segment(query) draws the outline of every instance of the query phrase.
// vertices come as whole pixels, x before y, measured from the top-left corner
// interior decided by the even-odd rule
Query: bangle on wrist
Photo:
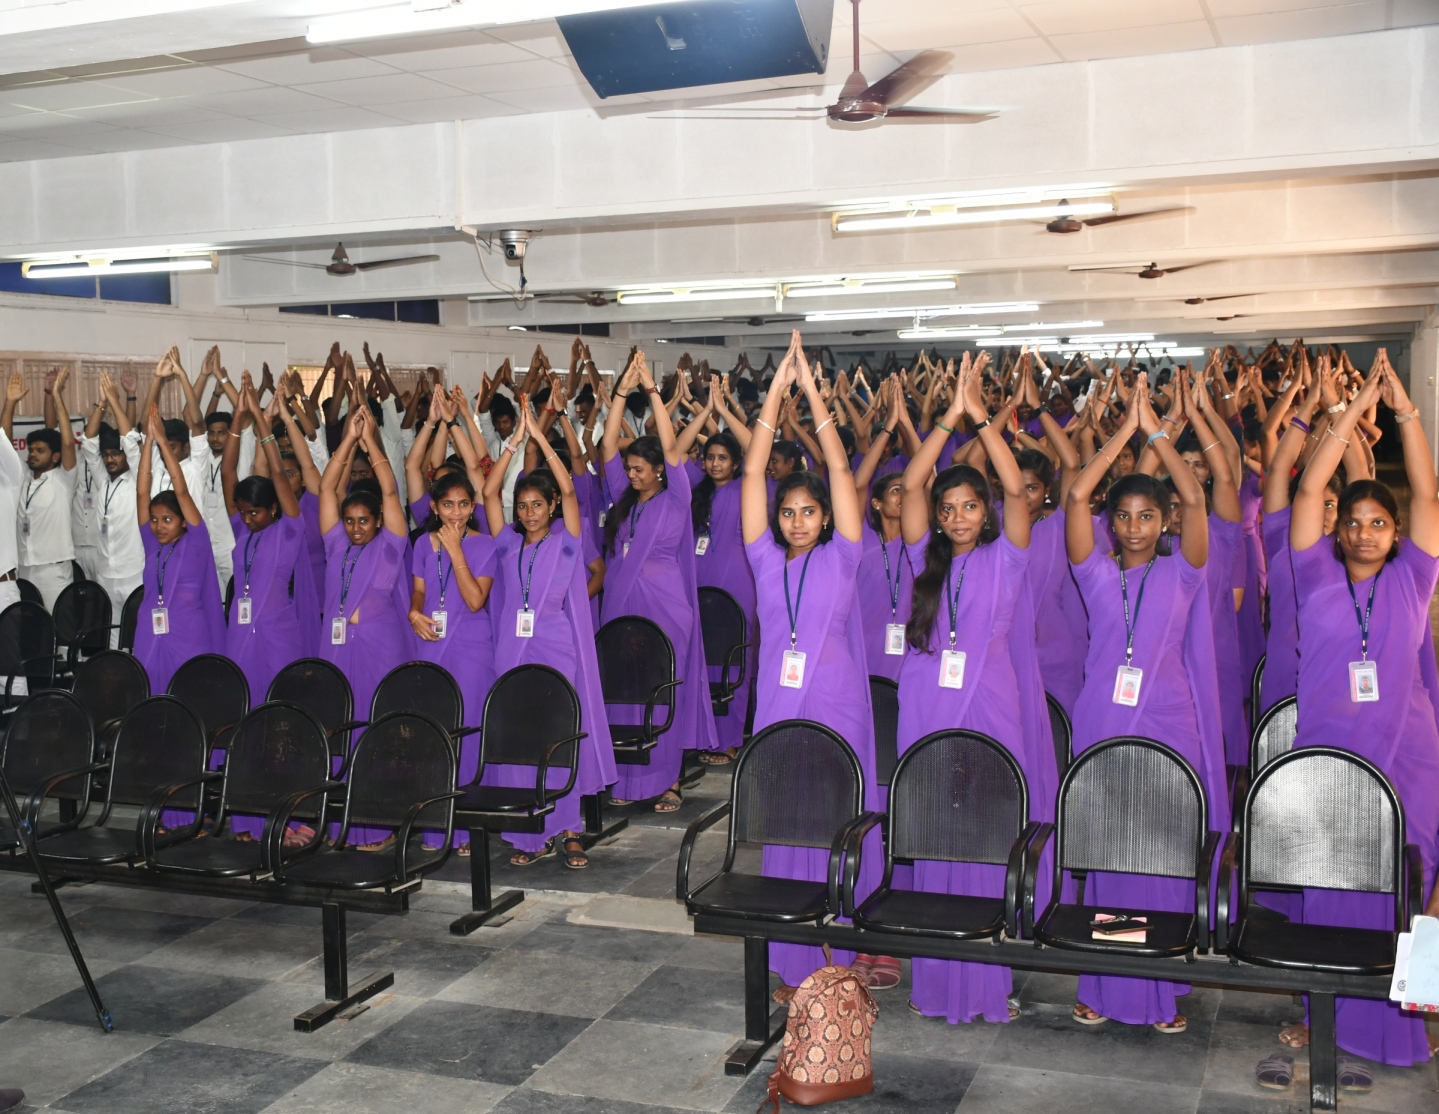
[[[276,440],[276,436],[274,434],[270,434],[259,441],[258,444],[261,447]]]
[[[1290,424],[1307,434],[1311,432],[1311,426],[1305,421],[1297,416],[1290,418]]]
[[[778,430],[765,421],[761,417],[756,417],[755,421],[759,425],[764,427],[777,437],[778,435]]]
[[[126,394],[126,401],[136,401],[138,396],[134,394]]]
[[[975,432],[977,434],[982,430],[990,426],[992,419],[986,417],[984,420],[973,423]]]
[[[1333,437],[1345,445],[1350,445],[1350,440],[1338,436],[1335,432],[1333,426],[1327,427],[1325,432]]]
[[[1326,408],[1326,413],[1335,414],[1344,412],[1347,408],[1347,403],[1342,400],[1332,406]]]
[[[942,430],[948,434],[952,434],[954,432],[953,427],[947,426],[941,421],[935,420],[934,424],[935,428]],[[885,432],[889,432],[886,428]]]
[[[1396,424],[1404,424],[1412,420],[1418,416],[1419,412],[1417,406],[1415,406],[1405,413],[1395,415],[1395,420]]]
[[[834,419],[832,415],[814,429],[814,435],[816,436],[828,425],[833,423]]]
[[[1178,426],[1178,420],[1166,414],[1161,418],[1161,422],[1168,422],[1174,425]]]
[[[1168,439],[1168,434],[1161,429],[1148,436],[1147,443],[1152,446],[1158,439]]]

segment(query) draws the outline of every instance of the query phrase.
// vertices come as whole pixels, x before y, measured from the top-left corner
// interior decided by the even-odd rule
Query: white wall
[[[1439,381],[1439,339],[1439,311],[1430,316],[1416,332],[1410,351],[1410,365],[1408,379],[1411,398],[1419,410],[1432,453],[1439,449]],[[1439,465],[1439,454],[1435,462]]]

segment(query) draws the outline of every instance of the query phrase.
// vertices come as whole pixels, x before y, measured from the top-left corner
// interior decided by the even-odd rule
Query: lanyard
[[[1361,660],[1367,661],[1367,648],[1370,626],[1370,620],[1379,578],[1383,571],[1382,566],[1373,579],[1366,607],[1361,615],[1353,583],[1346,574],[1346,583],[1354,605],[1355,612],[1361,631]]]
[[[159,606],[164,606],[164,591],[166,568],[169,560],[179,545],[178,539],[175,543],[171,543],[168,547],[161,545],[157,560],[157,596]]]
[[[810,559],[814,553],[812,548],[806,555],[799,582],[798,590],[792,604],[790,593],[788,570],[789,561],[786,561],[784,569],[784,583],[787,611],[790,625],[791,639],[791,651],[795,648],[797,637],[797,625],[799,609],[802,602],[802,596],[804,584]]]
[[[219,476],[222,467],[222,463],[214,466],[210,471],[210,481],[208,490],[214,490],[216,487],[216,482]]]
[[[453,572],[453,562],[447,571],[444,566],[444,559],[445,552],[442,546],[436,553],[437,570],[436,575],[439,586],[439,606],[443,610],[446,596],[448,582]]]
[[[352,577],[361,555],[357,553],[352,563],[350,558],[351,552],[364,547],[349,544],[342,559],[342,581],[339,604],[339,614],[343,615],[347,598],[349,593]]]
[[[534,564],[540,548],[548,537],[548,534],[534,544],[531,554],[528,568],[525,574],[521,577],[522,599],[522,610],[529,610],[529,600]],[[517,555],[517,575],[523,558],[524,543]]]
[[[967,565],[975,550],[971,550],[961,567],[958,581],[952,593],[947,593],[949,606],[949,641],[951,650],[955,649],[957,634],[958,601],[967,569]],[[946,579],[953,580],[953,560]]]
[[[87,495],[92,492],[93,482],[93,477],[88,459],[84,460],[84,471],[85,491]]]
[[[107,481],[106,494],[103,507],[103,517],[108,518],[108,510],[116,488],[124,483],[123,478]]]
[[[32,479],[28,492],[24,501],[25,510],[28,515],[30,505],[35,495],[45,485],[49,478],[48,472],[37,482]]]
[[[637,501],[632,511],[630,518],[630,525],[629,542],[633,544],[645,503]]]
[[[250,537],[246,539],[243,564],[244,578],[244,595],[249,597],[250,585],[250,574],[254,558],[262,532],[252,532]]]
[[[1145,568],[1134,608],[1132,625],[1127,586],[1127,571],[1121,567],[1120,575],[1121,589],[1123,601],[1126,638],[1125,663],[1127,667],[1131,664],[1134,640],[1139,613],[1142,603],[1145,585],[1156,558],[1152,556]]]
[[[900,582],[902,575],[902,569],[891,578],[891,564],[888,549],[888,543],[881,538],[881,549],[883,556],[887,588],[888,588],[891,605],[892,619],[897,618],[897,607],[900,591]],[[951,626],[955,625],[952,620]]]

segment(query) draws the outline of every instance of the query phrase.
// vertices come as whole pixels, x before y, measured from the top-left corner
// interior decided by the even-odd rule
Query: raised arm
[[[190,493],[179,461],[164,434],[163,424],[160,420],[157,407],[152,407],[148,427],[149,434],[161,455],[162,461],[170,476],[174,492],[187,526],[200,526],[203,522],[203,518]],[[148,522],[148,497],[145,516]],[[148,485],[145,490],[148,496]]]
[[[531,438],[539,447],[546,465],[553,475],[560,493],[562,512],[566,528],[572,537],[579,538],[582,530],[581,512],[572,477],[546,437],[535,436]],[[521,400],[526,414],[527,427],[537,425],[527,398]]]
[[[300,469],[305,489],[318,497],[322,487],[321,477],[311,455],[308,443],[308,435],[303,434],[299,423],[302,416],[292,413],[290,406],[282,401],[278,414],[287,431],[293,451]]]
[[[863,506],[855,488],[847,454],[836,427],[834,417],[823,398],[805,357],[798,331],[794,335],[795,359],[800,385],[806,396],[817,422],[814,434],[822,450],[830,483],[834,530],[852,543],[861,541],[864,516]]]
[[[369,457],[377,481],[381,490],[384,526],[389,532],[402,538],[407,536],[408,529],[406,513],[400,502],[395,477],[392,471],[389,459],[381,443],[373,418],[367,406],[363,404],[355,408],[363,414],[361,429],[361,442]]]
[[[1142,376],[1137,379],[1130,405],[1137,413],[1140,431],[1157,452],[1164,468],[1168,473],[1181,502],[1181,520],[1182,526],[1181,553],[1192,568],[1203,568],[1207,561],[1208,549],[1208,525],[1204,491],[1196,477],[1179,456],[1150,403],[1147,380]]]
[[[529,432],[528,406],[519,408],[513,434],[502,444],[499,457],[494,463],[484,483],[482,492],[487,520],[492,537],[498,537],[506,525],[503,506],[502,490],[504,479],[512,458]]]
[[[1214,511],[1223,522],[1240,522],[1241,512],[1238,491],[1238,480],[1230,470],[1232,465],[1222,448],[1219,437],[1213,430],[1214,424],[1223,424],[1212,410],[1207,414],[1198,409],[1187,383],[1181,383],[1181,392],[1191,424],[1198,439],[1212,478],[1212,503]]]
[[[1031,525],[1023,477],[1013,453],[1004,442],[1000,430],[994,426],[984,403],[980,383],[988,353],[981,353],[980,358],[969,365],[967,376],[963,369],[953,394],[962,402],[966,415],[975,426],[980,440],[985,446],[996,474],[999,478],[1004,492],[1004,531],[1008,540],[1019,549],[1029,548]]]
[[[651,397],[656,430],[667,464],[673,467],[681,466],[685,460],[685,454],[680,452],[670,413],[663,401],[657,388],[643,352],[637,352],[634,362],[641,386]],[[606,432],[608,436],[608,422]]]
[[[741,521],[743,538],[746,544],[754,543],[769,532],[768,490],[765,473],[778,426],[781,403],[793,380],[795,342],[792,336],[790,348],[776,372],[758,417],[746,452],[744,470],[741,482]]]
[[[686,459],[710,417],[715,413],[716,397],[719,392],[719,377],[716,373],[711,379],[705,402],[693,418],[675,438],[675,448],[681,462]]]
[[[1383,400],[1394,413],[1403,450],[1405,467],[1410,489],[1410,536],[1413,543],[1430,556],[1439,557],[1439,482],[1422,425],[1417,419],[1419,415],[1388,359],[1387,350],[1380,348],[1378,357],[1383,363],[1381,392]]]
[[[0,428],[3,428],[5,436],[13,442],[13,430],[15,409],[19,401],[23,399],[27,393],[21,372],[17,370],[12,372],[8,381],[4,403],[0,410]]]
[[[262,413],[257,396],[252,390],[247,400],[258,429],[267,432],[257,443],[257,453],[267,460],[281,510],[286,517],[298,517],[300,513],[298,500],[284,474],[283,467],[275,434],[271,432],[275,419],[287,410],[281,391],[273,390],[270,402]],[[239,438],[227,438],[226,453],[232,443],[239,445]]]
[[[234,490],[238,481],[237,468],[240,452],[241,439],[236,436],[226,436],[221,458],[221,483],[224,501],[228,515],[238,514],[238,508],[234,498]],[[277,491],[283,482],[283,476],[276,471],[275,476]],[[259,453],[260,458],[265,454]]]
[[[1379,396],[1383,387],[1384,361],[1377,355],[1371,371],[1358,395],[1343,412],[1337,414],[1321,438],[1301,476],[1294,500],[1290,525],[1291,547],[1296,551],[1304,551],[1323,538],[1324,492],[1354,434],[1361,413]]]
[[[891,379],[881,384],[880,392],[887,404],[886,418],[879,432],[875,434],[854,476],[855,485],[862,502],[867,499],[869,487],[874,478],[881,457],[887,446],[893,442],[899,422],[898,412],[902,409],[902,402],[892,384],[896,381]]]
[[[601,444],[601,462],[606,463],[618,454],[626,400],[630,392],[639,381],[638,363],[642,359],[637,349],[632,356],[629,364],[617,384],[606,418]]]
[[[1139,428],[1138,407],[1131,405],[1127,409],[1118,429],[1104,446],[1097,449],[1071,485],[1065,504],[1066,548],[1070,562],[1077,565],[1088,559],[1094,548],[1094,531],[1089,509],[1090,499],[1095,489],[1112,466],[1119,452]]]
[[[360,439],[361,427],[360,408],[355,408],[350,413],[341,444],[328,462],[321,481],[319,523],[322,534],[326,533],[340,522],[341,492],[347,483],[352,458]]]
[[[170,359],[174,374],[180,385],[184,398],[183,414],[192,435],[204,433],[205,429],[204,417],[194,385],[180,362],[178,347],[172,346],[169,352]]]
[[[428,416],[415,432],[413,442],[406,456],[404,465],[408,491],[414,496],[429,489],[424,476],[425,459],[438,425],[443,416],[438,401],[441,395],[438,391],[432,398]]]
[[[1294,418],[1286,425],[1271,455],[1263,487],[1263,513],[1274,514],[1289,506],[1290,477],[1307,439],[1311,434],[1319,409],[1321,397],[1320,377],[1314,374],[1304,398],[1300,401]]]
[[[73,471],[76,465],[75,440],[69,414],[69,408],[63,393],[70,374],[69,366],[59,369],[53,388],[56,413],[56,427],[61,437],[61,466],[66,471]]]

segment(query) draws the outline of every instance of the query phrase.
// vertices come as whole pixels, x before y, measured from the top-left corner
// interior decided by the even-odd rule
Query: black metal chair
[[[1027,781],[1016,760],[997,740],[974,731],[952,730],[931,733],[905,752],[897,765],[890,790],[888,815],[869,813],[850,829],[842,908],[860,927],[909,935],[964,939],[997,939],[1004,933],[1019,938],[1024,904],[1022,886],[1029,847],[1036,839],[1047,840],[1051,826],[1030,821]],[[895,861],[917,860],[998,865],[1006,867],[1004,893],[996,898],[891,888]],[[864,836],[877,825],[886,829],[884,876],[875,891],[856,906],[855,889],[862,860]],[[1032,916],[1033,898],[1027,903]]]
[[[1072,761],[1072,743],[1073,731],[1071,719],[1065,709],[1053,695],[1046,693],[1046,701],[1055,750],[1058,776],[1062,779]]]
[[[899,702],[897,682],[883,676],[869,675],[869,683],[875,738],[876,764],[877,783],[888,787],[891,783],[898,760],[898,726]]]
[[[205,773],[208,751],[204,730],[198,716],[182,702],[170,696],[156,696],[141,702],[123,718],[108,760],[54,775],[31,793],[26,807],[36,816],[45,797],[53,796],[62,784],[79,777],[104,771],[105,795],[99,815],[89,824],[83,824],[89,809],[81,811],[74,820],[39,826],[38,854],[49,864],[99,865],[137,861],[145,856],[139,835],[148,822],[148,809],[162,788],[193,781]],[[156,847],[195,836],[204,820],[197,788],[176,793],[167,806],[195,810],[192,822],[156,838]],[[139,818],[134,826],[107,826],[116,805],[140,808]]]
[[[241,669],[231,659],[219,654],[203,654],[188,660],[175,671],[167,691],[195,711],[205,728],[206,736],[212,750],[226,750],[229,736],[249,709],[250,699],[248,681]]]
[[[150,696],[149,678],[145,667],[132,655],[123,651],[105,649],[76,666],[71,692],[89,715],[97,743],[97,759],[108,755],[109,745],[123,717],[137,704]]]
[[[44,601],[43,596],[37,587],[31,582],[24,578],[17,577],[17,586],[21,601],[35,604],[44,607]]]
[[[385,675],[375,689],[371,703],[369,722],[374,722],[395,711],[419,712],[427,715],[446,728],[457,751],[460,737],[477,731],[480,727],[464,726],[464,701],[458,685],[451,674],[440,665],[427,661],[417,660],[399,665]]]
[[[1255,723],[1263,710],[1261,706],[1261,687],[1264,669],[1267,655],[1261,655],[1252,674],[1249,706],[1251,723]]]
[[[123,605],[120,623],[119,648],[133,653],[135,642],[140,610],[143,603],[145,589],[143,584],[134,589]]]
[[[704,586],[698,589],[699,615],[706,666],[721,668],[721,680],[710,680],[710,692],[714,714],[718,716],[729,716],[735,695],[742,690],[746,677],[747,652],[751,645],[747,616],[731,594],[717,587]]]
[[[0,611],[0,675],[5,678],[4,703],[0,705],[0,710],[8,709],[16,702],[13,693],[15,679],[24,678],[31,692],[54,686],[57,664],[57,646],[54,620],[42,604],[23,600]]]
[[[0,741],[0,770],[19,801],[26,801],[30,794],[66,771],[82,769],[94,763],[94,736],[89,715],[71,694],[51,688],[29,696],[15,710]],[[68,782],[55,783],[48,796],[63,802],[72,816],[87,807],[93,779],[83,775]],[[20,834],[9,821],[7,811],[0,808],[0,850],[13,849],[21,845]],[[29,816],[32,825],[38,818],[38,812]]]
[[[440,868],[449,857],[454,814],[456,758],[446,729],[428,716],[398,711],[370,724],[353,749],[346,787],[341,831],[333,844],[323,843],[315,853],[287,862],[272,861],[275,881],[324,895],[321,907],[325,949],[326,1001],[294,1018],[296,1030],[310,1031],[394,983],[393,972],[370,976],[353,988],[348,977],[344,895],[377,888],[393,894],[417,890],[423,876]],[[380,826],[395,829],[394,847],[380,852],[359,851],[344,846],[351,824]],[[300,793],[272,813],[267,825],[267,841],[273,845],[304,802]],[[424,849],[422,830],[442,830],[444,842],[434,851]]]
[[[146,810],[147,822],[141,832],[147,866],[158,872],[213,878],[246,877],[253,879],[272,873],[275,865],[317,851],[324,838],[321,820],[329,794],[343,790],[342,783],[330,780],[330,756],[325,731],[313,714],[298,705],[271,701],[246,714],[230,737],[224,772],[208,772],[164,788]],[[162,809],[178,794],[217,780],[220,784],[213,834],[157,849],[156,830]],[[217,835],[236,814],[268,817],[278,808],[284,808],[289,816],[315,825],[313,836],[295,848],[284,846],[284,826],[275,831],[269,824],[260,839],[246,841]]]
[[[1208,830],[1207,800],[1197,773],[1177,752],[1151,739],[1119,736],[1096,744],[1076,757],[1061,784],[1058,797],[1054,878],[1050,902],[1034,923],[1033,937],[1047,946],[1093,952],[1114,952],[1153,957],[1187,956],[1210,948],[1209,907],[1210,879],[1220,836]],[[1197,884],[1193,911],[1173,912],[1083,904],[1082,886],[1075,904],[1060,901],[1063,871],[1112,872],[1190,879]],[[1143,943],[1096,939],[1091,922],[1097,913],[1126,914],[1147,919],[1147,937]],[[1028,858],[1031,877],[1043,847],[1037,839]],[[1026,879],[1026,891],[1033,893],[1032,880]]]
[[[543,665],[521,665],[504,673],[489,691],[483,715],[479,769],[473,782],[462,787],[455,809],[455,825],[469,831],[472,911],[451,923],[450,932],[465,936],[523,901],[524,891],[510,890],[492,898],[489,847],[489,832],[542,832],[558,800],[573,790],[578,768],[578,743],[584,736],[579,698],[570,682],[558,671]],[[490,765],[525,766],[535,768],[534,784],[516,787],[487,786],[479,783]],[[564,787],[548,787],[548,772],[555,769],[568,770]]]
[[[112,625],[112,605],[108,594],[101,585],[93,581],[81,579],[74,581],[60,592],[52,613],[55,625],[58,644],[66,648],[66,669],[72,675],[82,657],[87,658],[108,649]]]
[[[676,677],[676,661],[673,647],[664,631],[652,621],[639,616],[620,616],[603,625],[596,636],[599,669],[605,705],[626,705],[644,708],[643,721],[637,724],[609,724],[616,763],[649,765],[651,752],[660,738],[672,726],[675,706],[674,689],[683,682]],[[657,707],[668,709],[665,720],[660,726],[653,723]]]
[[[1255,725],[1251,738],[1249,766],[1234,770],[1231,789],[1232,831],[1237,832],[1242,830],[1245,800],[1249,787],[1261,771],[1275,758],[1292,750],[1297,734],[1297,697],[1285,697],[1264,713]]]
[[[1216,947],[1229,953],[1231,962],[1306,971],[1356,975],[1387,975],[1393,972],[1398,934],[1408,929],[1411,916],[1422,911],[1423,864],[1417,846],[1406,843],[1404,810],[1395,788],[1378,768],[1355,753],[1332,747],[1305,747],[1280,755],[1257,772],[1245,802],[1243,834],[1228,841],[1241,843],[1237,918],[1232,928],[1227,924],[1232,856],[1227,847],[1218,882],[1219,907],[1216,912]],[[1253,890],[1297,890],[1304,887],[1392,896],[1394,916],[1392,928],[1368,929],[1296,922],[1268,916],[1251,916],[1250,895]],[[1335,994],[1309,992],[1311,1103],[1314,1108],[1335,1108]]]
[[[265,698],[267,702],[286,701],[299,705],[312,713],[325,730],[332,757],[342,761],[348,756],[353,708],[353,694],[347,677],[338,667],[321,658],[307,658],[295,661],[281,669],[270,685]]]

